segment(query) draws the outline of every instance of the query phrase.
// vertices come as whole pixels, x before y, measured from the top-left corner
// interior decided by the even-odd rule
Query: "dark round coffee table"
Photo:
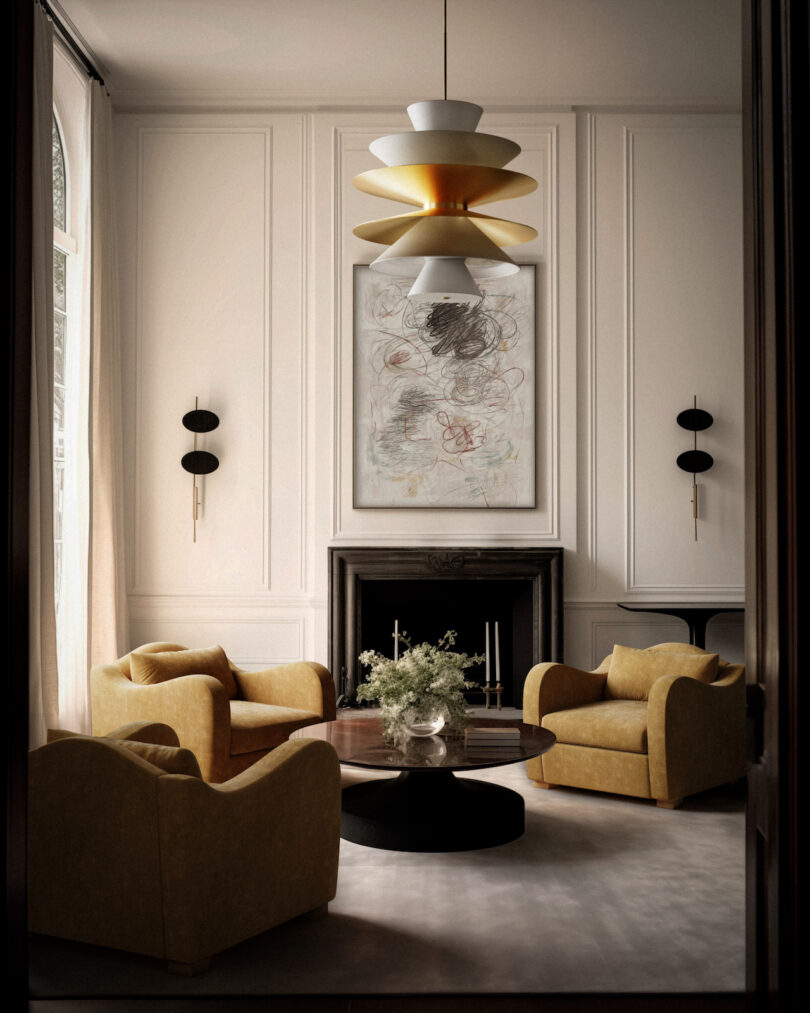
[[[387,850],[438,852],[473,850],[505,844],[521,836],[525,828],[523,796],[513,790],[487,782],[456,777],[454,772],[488,768],[523,761],[549,751],[556,741],[552,732],[517,720],[471,719],[471,727],[518,727],[521,739],[511,746],[466,748],[464,737],[449,734],[411,739],[401,748],[385,745],[380,718],[364,717],[338,720],[300,728],[290,738],[320,738],[332,743],[342,764],[363,768],[398,771],[398,777],[362,783],[343,789],[341,835],[346,840]]]

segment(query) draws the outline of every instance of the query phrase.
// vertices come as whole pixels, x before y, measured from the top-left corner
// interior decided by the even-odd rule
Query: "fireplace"
[[[494,624],[498,622],[502,705],[521,708],[523,684],[530,668],[538,662],[563,660],[562,548],[409,548],[359,547],[330,549],[330,662],[343,705],[351,703],[364,676],[357,656],[368,648],[392,656],[394,623],[416,643],[424,641],[435,643],[448,628],[458,632],[455,650],[469,654],[484,653],[486,622],[490,627],[490,669],[494,680]],[[484,662],[467,671],[468,678],[484,686]],[[469,691],[469,704],[478,706],[485,701],[482,689]]]

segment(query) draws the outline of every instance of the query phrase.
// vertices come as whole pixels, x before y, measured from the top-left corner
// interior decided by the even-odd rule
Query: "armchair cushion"
[[[554,733],[559,743],[600,748],[640,754],[646,754],[648,750],[647,739],[648,706],[646,701],[630,700],[609,700],[546,714],[542,719],[541,725]]]
[[[678,653],[651,648],[643,650],[615,645],[612,654],[605,687],[605,699],[647,701],[652,684],[661,676],[675,674],[691,677],[705,683],[711,683],[717,675],[719,656],[715,654]]]
[[[201,779],[202,775],[196,758],[190,750],[176,745],[176,735],[168,726],[141,722],[134,722],[106,734],[103,738],[109,740],[137,755],[165,773],[186,775]],[[67,738],[95,739],[94,737],[63,729],[48,729],[47,736],[48,744]],[[174,739],[175,744],[169,745],[151,741],[155,736],[155,729],[163,730],[167,739]],[[144,738],[135,738],[141,734]]]
[[[152,685],[184,676],[195,674],[210,675],[218,679],[225,689],[230,700],[237,696],[236,682],[225,652],[219,645],[206,648],[142,653],[136,650],[130,654],[130,669],[133,682],[148,685]]]
[[[145,760],[166,773],[184,775],[201,779],[202,775],[196,758],[190,750],[185,748],[167,746],[122,739],[116,739],[117,744],[141,757]]]
[[[274,748],[288,739],[291,733],[297,729],[322,720],[318,714],[295,708],[265,704],[241,700],[232,700],[230,704],[231,726],[231,755],[240,755]]]

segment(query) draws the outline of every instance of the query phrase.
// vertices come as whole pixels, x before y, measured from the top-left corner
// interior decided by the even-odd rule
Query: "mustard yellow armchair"
[[[206,784],[191,751],[177,747],[177,737],[163,724],[135,723],[104,738],[60,734],[56,739],[29,753],[28,885],[29,931],[166,959],[171,969],[186,974],[203,969],[213,954],[297,916],[323,910],[336,893],[340,821],[340,770],[335,750],[325,741],[303,739],[283,744],[226,784]]]
[[[675,808],[687,796],[740,778],[746,774],[744,668],[688,644],[664,643],[643,651],[618,646],[592,673],[554,662],[536,665],[530,672],[524,686],[524,721],[551,730],[558,742],[547,754],[527,762],[528,777],[539,787],[570,786],[657,800],[659,807]]]
[[[318,663],[303,661],[255,672],[244,671],[230,663],[220,647],[192,650],[177,644],[158,642],[144,645],[112,663],[94,667],[91,673],[92,732],[98,737],[132,721],[148,721],[168,724],[177,734],[181,746],[190,749],[197,758],[204,780],[221,783],[241,772],[284,741],[295,729],[335,718],[335,688],[329,671]]]

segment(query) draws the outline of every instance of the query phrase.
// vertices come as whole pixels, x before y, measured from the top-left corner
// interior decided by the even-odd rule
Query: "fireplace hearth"
[[[521,707],[523,684],[530,668],[539,661],[563,661],[562,548],[413,548],[357,547],[330,549],[330,662],[342,704],[351,705],[364,674],[357,658],[363,650],[372,649],[392,657],[394,622],[414,643],[435,642],[450,628],[457,632],[456,650],[469,654],[484,654],[486,622],[490,624],[490,670],[495,680],[494,624],[498,622],[503,706]],[[484,662],[467,671],[468,678],[484,687]],[[470,705],[484,704],[483,689],[468,692]]]

